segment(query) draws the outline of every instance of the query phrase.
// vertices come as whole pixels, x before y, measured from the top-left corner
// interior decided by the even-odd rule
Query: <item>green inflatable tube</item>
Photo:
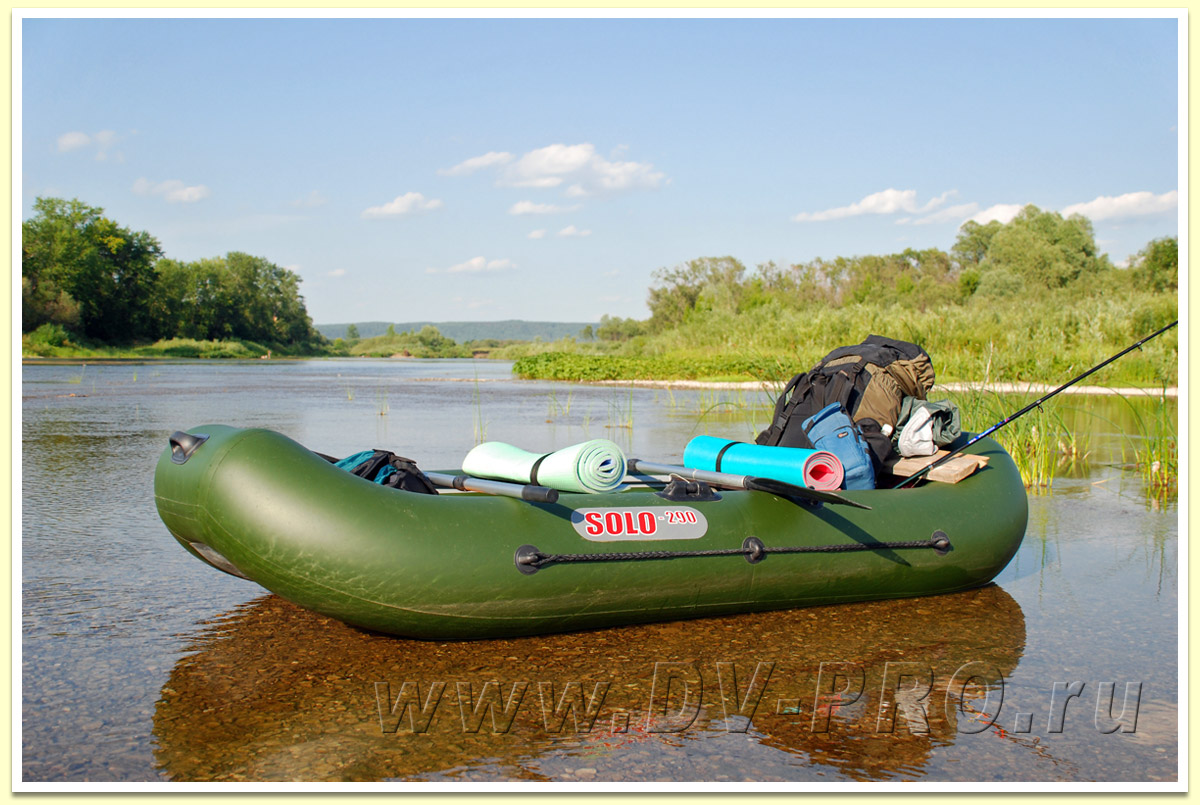
[[[155,500],[161,519],[177,541],[201,561],[254,582],[299,605],[359,627],[418,638],[492,638],[875,599],[946,593],[984,585],[1002,570],[1020,546],[1027,520],[1026,491],[1010,458],[996,442],[982,438],[969,451],[988,457],[988,465],[957,484],[924,483],[912,489],[847,491],[846,497],[872,505],[871,511],[838,505],[811,506],[763,492],[712,490],[679,484],[666,490],[634,486],[623,491],[598,494],[563,493],[553,505],[474,493],[421,494],[384,488],[339,469],[312,451],[277,432],[212,424],[173,434],[155,471]]]

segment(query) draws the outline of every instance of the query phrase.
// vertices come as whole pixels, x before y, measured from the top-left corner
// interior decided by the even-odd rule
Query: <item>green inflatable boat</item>
[[[1027,526],[1026,489],[1010,457],[993,439],[981,439],[967,451],[989,458],[987,465],[957,484],[926,482],[909,489],[843,492],[844,497],[871,509],[793,499],[761,491],[715,489],[696,483],[638,484],[606,494],[561,493],[553,504],[463,491],[432,495],[388,488],[354,476],[281,433],[213,424],[175,434],[156,465],[155,496],[159,514],[172,535],[194,556],[219,569],[248,579],[301,606],[366,629],[425,639],[494,638],[876,599],[942,594],[980,586],[995,578],[1017,551]]]

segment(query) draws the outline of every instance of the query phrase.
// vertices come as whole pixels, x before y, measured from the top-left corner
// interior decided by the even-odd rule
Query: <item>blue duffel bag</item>
[[[830,452],[837,456],[844,468],[844,489],[875,489],[875,473],[867,443],[858,427],[854,424],[841,401],[830,404],[802,422],[802,428],[817,449]]]

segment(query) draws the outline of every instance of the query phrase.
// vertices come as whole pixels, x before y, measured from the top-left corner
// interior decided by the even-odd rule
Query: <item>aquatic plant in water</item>
[[[560,402],[556,391],[551,391],[548,396],[548,401],[547,422],[550,422],[559,417],[565,418],[569,417],[573,401],[574,391],[572,390],[568,392],[565,402]]]
[[[992,435],[1008,452],[1016,465],[1027,488],[1037,491],[1048,490],[1061,467],[1079,462],[1087,456],[1086,440],[1069,427],[1054,403],[1048,402],[1020,418],[1011,421]],[[997,393],[980,390],[971,390],[950,395],[959,409],[965,429],[977,431],[1010,415],[1014,407],[1010,399]]]
[[[1178,438],[1175,417],[1170,413],[1165,394],[1159,396],[1153,414],[1144,418],[1127,398],[1121,395],[1134,415],[1138,429],[1135,451],[1135,463],[1146,484],[1148,494],[1152,500],[1159,502],[1178,497]]]
[[[485,418],[483,412],[481,389],[477,366],[474,366],[475,373],[471,396],[474,415],[473,428],[474,444],[481,444],[487,440],[487,428],[488,422]]]
[[[615,395],[609,402],[609,418],[606,428],[622,428],[632,430],[634,421],[633,390],[631,386],[624,401]]]

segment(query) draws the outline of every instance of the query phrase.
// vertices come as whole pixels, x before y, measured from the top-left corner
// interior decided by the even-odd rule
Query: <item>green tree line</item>
[[[727,380],[749,372],[743,366],[776,366],[768,375],[785,378],[807,367],[831,349],[875,333],[921,343],[934,357],[941,379],[1050,381],[1086,369],[1178,316],[1178,240],[1172,236],[1153,240],[1121,267],[1098,250],[1091,221],[1081,216],[1067,217],[1029,205],[1009,222],[965,223],[950,249],[908,249],[894,254],[820,258],[784,266],[771,262],[750,268],[732,256],[699,258],[656,271],[646,299],[650,315],[644,319],[605,317],[594,333],[597,340],[504,350],[500,355],[522,360],[514,369],[531,377],[607,377],[613,367],[601,362],[606,356],[646,360],[637,377],[668,367],[661,359],[707,366],[710,358],[727,357],[728,371],[709,370]],[[1124,358],[1109,376],[1128,383],[1156,385],[1177,383],[1177,337],[1171,334]],[[556,352],[559,358],[531,356]]]
[[[713,311],[744,312],[770,304],[795,309],[835,309],[864,304],[922,311],[950,306],[995,305],[1013,301],[1042,301],[1049,296],[1068,302],[1107,293],[1142,292],[1173,294],[1177,290],[1178,242],[1173,236],[1152,241],[1122,269],[1097,250],[1091,221],[1079,215],[1067,217],[1028,205],[1011,222],[965,223],[949,253],[939,249],[907,249],[894,255],[821,258],[784,267],[768,262],[751,271],[733,257],[700,258],[672,268],[658,270],[648,294],[649,320],[614,320],[607,330],[617,340],[664,332]]]
[[[327,342],[314,328],[299,291],[300,277],[266,259],[238,252],[186,263],[165,257],[159,241],[148,233],[127,229],[104,215],[104,210],[73,199],[37,198],[33,216],[22,225],[22,330],[53,342],[73,337],[96,344],[123,345],[177,339],[204,341],[243,340],[292,351],[318,350]]]

